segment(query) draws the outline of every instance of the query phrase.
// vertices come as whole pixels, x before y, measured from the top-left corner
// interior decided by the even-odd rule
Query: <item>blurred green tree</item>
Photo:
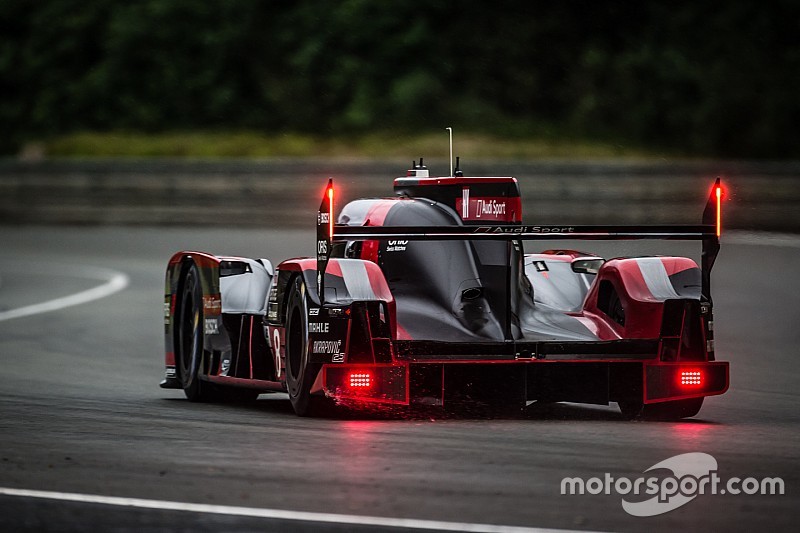
[[[0,3],[0,115],[3,128],[0,149],[8,154],[26,140],[80,130],[160,131],[193,129],[315,132],[327,136],[382,130],[438,129],[443,125],[509,136],[578,136],[643,146],[668,147],[683,153],[743,157],[799,157],[800,81],[800,4],[787,0],[763,4],[712,2],[680,4],[658,1],[604,3],[581,0],[562,2],[507,0],[491,4],[437,0],[422,3],[352,0],[297,2],[142,0],[120,3],[105,0],[24,0]]]

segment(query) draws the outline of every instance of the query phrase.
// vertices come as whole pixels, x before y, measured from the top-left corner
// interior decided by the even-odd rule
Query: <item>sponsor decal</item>
[[[489,218],[500,218],[506,214],[506,201],[497,201],[493,199],[487,200],[477,199],[477,204],[476,217],[479,218],[483,216]]]
[[[319,212],[318,215],[318,224],[322,225],[323,224],[329,224],[330,218],[330,214],[327,212]]]
[[[314,341],[311,347],[311,352],[318,354],[331,355],[331,363],[344,363],[344,354],[342,351],[342,339],[336,340]]]
[[[324,240],[318,240],[317,243],[317,255],[319,256],[323,256],[323,257],[327,256],[328,250],[328,246],[326,241]]]
[[[387,242],[387,246],[386,251],[389,252],[396,252],[405,251],[409,241],[405,240],[392,240]]]
[[[325,322],[309,322],[309,333],[329,333],[329,323]]]
[[[318,308],[310,308],[309,311],[309,316],[318,316],[320,311],[320,309]]]
[[[318,354],[339,354],[341,348],[342,340],[317,340],[313,342],[312,349],[313,353]]]
[[[567,227],[561,226],[514,226],[510,227],[496,226],[481,226],[474,229],[473,233],[522,233],[545,234],[557,234],[574,233],[576,229],[572,226]]]
[[[204,333],[207,335],[219,334],[219,325],[218,320],[215,316],[214,318],[204,318]]]
[[[510,221],[515,214],[519,215],[519,202],[517,198],[497,197],[470,197],[468,189],[465,189],[461,198],[455,198],[456,209],[461,215],[462,220]]]
[[[534,261],[533,264],[538,272],[545,272],[549,271],[549,269],[545,261]]]
[[[267,319],[272,322],[277,321],[277,311],[278,307],[277,298],[277,288],[274,284],[270,291],[268,302],[268,310]]]
[[[646,469],[644,473],[654,472],[653,474],[632,479],[625,477],[615,477],[608,473],[601,477],[585,479],[579,477],[563,478],[561,482],[561,495],[609,495],[614,493],[622,496],[621,501],[622,508],[630,515],[638,517],[648,517],[660,515],[674,510],[692,501],[699,495],[723,495],[727,494],[766,495],[784,495],[786,485],[781,477],[766,477],[761,479],[733,477],[726,480],[719,478],[717,460],[709,454],[696,452],[673,456]],[[658,475],[653,471],[661,471],[663,475]]]
[[[214,295],[212,296],[203,296],[203,308],[205,314],[213,315],[217,315],[221,314],[221,299],[219,295]]]

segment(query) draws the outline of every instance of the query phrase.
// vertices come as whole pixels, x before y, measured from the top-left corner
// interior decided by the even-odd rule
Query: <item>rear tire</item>
[[[212,401],[213,391],[212,384],[203,382],[199,379],[204,353],[202,290],[199,272],[195,264],[191,263],[186,269],[184,274],[174,332],[176,344],[176,367],[181,385],[188,400],[192,402]]]
[[[626,418],[633,419],[638,418],[648,420],[675,420],[692,417],[697,415],[703,404],[704,397],[700,397],[652,404],[644,404],[639,401],[620,401],[619,406],[622,413]]]
[[[299,275],[293,281],[287,307],[286,338],[286,380],[288,392],[295,413],[300,416],[320,416],[328,413],[332,407],[332,402],[324,397],[310,394],[310,390],[321,368],[322,364],[313,364],[309,362],[308,323],[308,308],[305,284]]]

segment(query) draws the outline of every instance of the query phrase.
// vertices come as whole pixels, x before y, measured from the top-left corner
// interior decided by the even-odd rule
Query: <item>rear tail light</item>
[[[680,384],[687,387],[696,386],[702,386],[703,382],[703,375],[702,371],[698,370],[691,370],[689,371],[681,371],[680,376]]]
[[[369,388],[372,383],[372,376],[370,372],[351,372],[348,377],[348,381],[350,388]]]
[[[700,362],[696,363],[658,363],[645,365],[645,382],[644,393],[645,403],[651,403],[684,398],[715,395],[724,393],[728,389],[729,381],[729,366],[727,362]]]
[[[721,201],[723,194],[721,185],[715,185],[716,210],[716,234],[718,238],[721,236]]]
[[[337,400],[354,400],[360,402],[376,402],[409,405],[408,388],[408,377],[407,367],[403,365],[381,364],[370,365],[326,364],[323,368],[323,388],[326,395]]]

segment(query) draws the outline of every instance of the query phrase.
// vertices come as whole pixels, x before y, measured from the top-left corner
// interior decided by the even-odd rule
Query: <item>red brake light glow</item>
[[[327,194],[329,201],[329,238],[331,242],[333,239],[333,232],[334,228],[333,219],[334,215],[333,206],[333,201],[334,195],[333,186],[331,185],[328,189]]]
[[[680,378],[680,384],[683,386],[701,386],[703,383],[703,375],[701,371],[697,370],[690,371],[681,371]]]
[[[721,237],[721,207],[722,187],[719,185],[715,187],[716,205],[716,233],[717,237]]]
[[[370,372],[351,372],[349,375],[349,384],[350,388],[367,388],[371,386],[372,380]]]

